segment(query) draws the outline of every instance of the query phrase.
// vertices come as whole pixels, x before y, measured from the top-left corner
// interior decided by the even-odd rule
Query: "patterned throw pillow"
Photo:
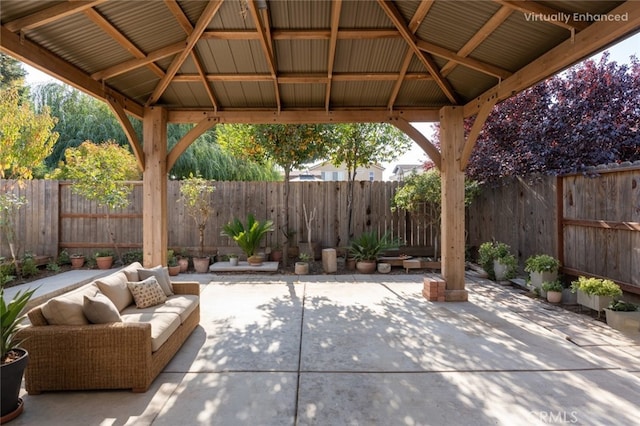
[[[127,282],[127,285],[132,294],[137,307],[138,308],[144,308],[164,303],[167,299],[167,297],[157,281],[155,277],[151,277],[139,282]]]
[[[117,322],[123,322],[117,308],[114,304],[108,297],[101,293],[97,293],[94,297],[84,295],[83,310],[85,315],[90,322],[94,324],[103,324]]]

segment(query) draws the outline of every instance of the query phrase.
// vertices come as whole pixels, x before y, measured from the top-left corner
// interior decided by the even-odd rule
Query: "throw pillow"
[[[122,272],[118,272],[96,280],[96,283],[101,292],[113,302],[119,312],[133,303],[133,298],[127,286],[127,276]]]
[[[84,296],[83,309],[84,314],[91,323],[96,324],[103,324],[117,322],[122,322],[118,309],[108,297],[101,293],[97,293],[94,297]]]
[[[157,305],[163,303],[167,300],[167,297],[157,281],[155,277],[151,277],[139,282],[128,282],[127,285],[132,294],[137,307],[138,308],[144,308]]]
[[[169,274],[168,273],[168,268],[163,267],[159,265],[153,268],[147,269],[137,269],[139,280],[144,280],[152,276],[155,277],[159,285],[160,285],[166,296],[171,296],[175,293],[173,293]]]
[[[89,323],[83,312],[83,307],[81,302],[57,298],[55,298],[48,301],[42,308],[43,315],[44,315],[50,325],[85,325]]]

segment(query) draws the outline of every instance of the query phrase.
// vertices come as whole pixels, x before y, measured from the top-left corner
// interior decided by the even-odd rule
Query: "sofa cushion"
[[[127,285],[128,280],[126,274],[120,271],[104,277],[97,279],[96,283],[101,292],[111,300],[119,311],[121,311],[126,307],[133,303],[133,297]]]
[[[83,325],[90,324],[84,314],[83,307],[84,296],[88,296],[93,297],[98,293],[99,289],[94,283],[92,283],[49,300],[42,307],[42,313],[49,325]]]
[[[172,290],[170,278],[168,268],[160,266],[160,265],[150,269],[144,269],[142,268],[137,270],[138,274],[139,280],[143,280],[152,276],[155,277],[158,283],[164,292],[166,296],[171,296],[174,294]]]
[[[132,282],[136,282],[140,281],[137,270],[143,267],[140,262],[134,262],[132,263],[121,270],[127,277],[127,281]]]
[[[118,309],[109,298],[102,293],[98,292],[94,297],[84,295],[83,307],[83,311],[90,323],[97,324],[103,324],[107,323],[120,322],[122,321]]]
[[[156,352],[180,326],[181,322],[178,315],[170,313],[146,312],[139,312],[133,313],[122,314],[122,320],[126,323],[151,323],[151,337],[152,351]]]
[[[173,313],[179,315],[181,322],[184,322],[198,306],[199,302],[199,297],[196,295],[174,295],[167,299],[164,304],[154,306],[142,309],[137,308],[134,306],[130,306],[121,312],[122,315],[137,313]]]
[[[144,308],[164,303],[167,299],[167,297],[154,276],[152,276],[142,281],[136,282],[127,282],[127,285],[132,294],[137,307],[138,308]]]

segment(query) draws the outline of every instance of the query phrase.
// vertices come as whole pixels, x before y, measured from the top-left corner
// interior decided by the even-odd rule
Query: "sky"
[[[640,58],[640,34],[637,34],[607,49],[610,54],[610,61],[615,61],[619,63],[629,63],[631,55],[635,55]],[[429,159],[424,152],[417,144],[413,143],[411,149],[397,159],[391,162],[381,163],[385,170],[382,177],[387,180],[391,175],[394,167],[398,164],[419,164]],[[42,72],[25,64],[23,64],[27,72],[26,83],[29,85],[34,85],[50,81],[58,81]],[[432,135],[432,128],[433,123],[412,123],[413,126],[429,139]],[[598,59],[602,53],[598,53],[592,57]]]

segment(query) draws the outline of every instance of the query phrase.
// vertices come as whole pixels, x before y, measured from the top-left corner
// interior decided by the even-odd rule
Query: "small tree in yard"
[[[125,181],[139,179],[140,175],[135,158],[127,149],[112,141],[100,144],[95,144],[90,141],[86,141],[76,148],[69,148],[65,151],[66,161],[49,176],[54,179],[66,179],[75,181],[71,191],[106,208],[107,229],[117,257],[121,259],[115,235],[112,230],[110,214],[112,210],[126,208],[130,203],[129,196],[133,188],[131,184]]]
[[[204,234],[209,217],[213,211],[213,207],[210,203],[209,196],[215,189],[212,182],[201,177],[191,174],[188,178],[183,180],[180,189],[181,197],[186,209],[188,215],[194,219],[199,232],[199,257],[204,257]]]

